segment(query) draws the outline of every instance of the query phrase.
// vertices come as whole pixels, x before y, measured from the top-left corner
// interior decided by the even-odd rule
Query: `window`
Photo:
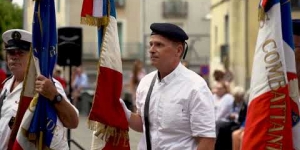
[[[229,45],[227,44],[223,44],[222,46],[221,44],[220,50],[220,54],[221,62],[226,66],[228,66],[229,60]]]
[[[167,1],[164,1],[162,4],[163,13],[162,15],[166,18],[186,18],[188,14],[188,2],[179,0],[171,0]]]
[[[291,0],[292,11],[293,10],[300,10],[300,0]]]
[[[118,22],[117,24],[118,30],[119,41],[121,53],[122,53],[124,47],[123,40],[123,23],[122,22]]]

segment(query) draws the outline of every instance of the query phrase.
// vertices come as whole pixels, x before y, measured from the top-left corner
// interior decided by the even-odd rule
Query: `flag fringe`
[[[21,130],[22,134],[26,137],[27,137],[27,139],[32,142],[33,142],[37,139],[37,135],[34,133],[28,133],[28,131],[24,128],[22,126]]]
[[[29,141],[33,141],[37,139],[37,137],[36,133],[28,133],[28,137]]]
[[[113,136],[113,145],[115,146],[119,145],[120,141],[121,138],[125,140],[122,141],[124,141],[123,145],[124,147],[128,147],[129,145],[128,146],[129,141],[129,137],[128,130],[122,130],[115,127],[108,126],[96,121],[88,120],[88,128],[97,132],[94,135],[98,137],[100,136],[101,139],[106,141],[107,142],[111,136],[112,138]]]
[[[89,15],[84,16],[86,17],[81,17],[81,21],[80,22],[81,24],[85,24],[87,25],[100,27],[101,26],[107,26],[109,22],[109,17],[105,16],[100,18],[91,16]]]

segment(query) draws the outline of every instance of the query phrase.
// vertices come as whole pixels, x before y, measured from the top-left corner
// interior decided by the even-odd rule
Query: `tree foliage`
[[[21,8],[17,5],[10,2],[10,0],[0,0],[0,34],[2,35],[2,33],[9,29],[19,28],[22,29],[23,19],[23,13],[22,8]],[[0,39],[0,44],[2,45],[2,37]],[[1,47],[2,50],[2,46]]]

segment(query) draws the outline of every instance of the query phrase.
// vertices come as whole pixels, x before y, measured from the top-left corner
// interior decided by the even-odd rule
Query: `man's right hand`
[[[130,118],[132,113],[127,107],[123,100],[121,99],[120,98],[120,102],[122,106],[126,116],[127,120],[129,121]]]
[[[142,119],[140,115],[136,113],[132,113],[126,106],[123,100],[121,99],[120,98],[120,102],[122,106],[124,111],[129,124],[130,128],[138,132],[143,132],[143,124]]]

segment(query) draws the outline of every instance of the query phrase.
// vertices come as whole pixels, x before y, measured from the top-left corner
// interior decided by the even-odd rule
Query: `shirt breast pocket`
[[[186,124],[188,120],[185,118],[185,114],[182,112],[184,112],[183,107],[181,104],[167,103],[164,104],[164,105],[162,117],[162,127],[165,128],[181,128],[185,127]]]

